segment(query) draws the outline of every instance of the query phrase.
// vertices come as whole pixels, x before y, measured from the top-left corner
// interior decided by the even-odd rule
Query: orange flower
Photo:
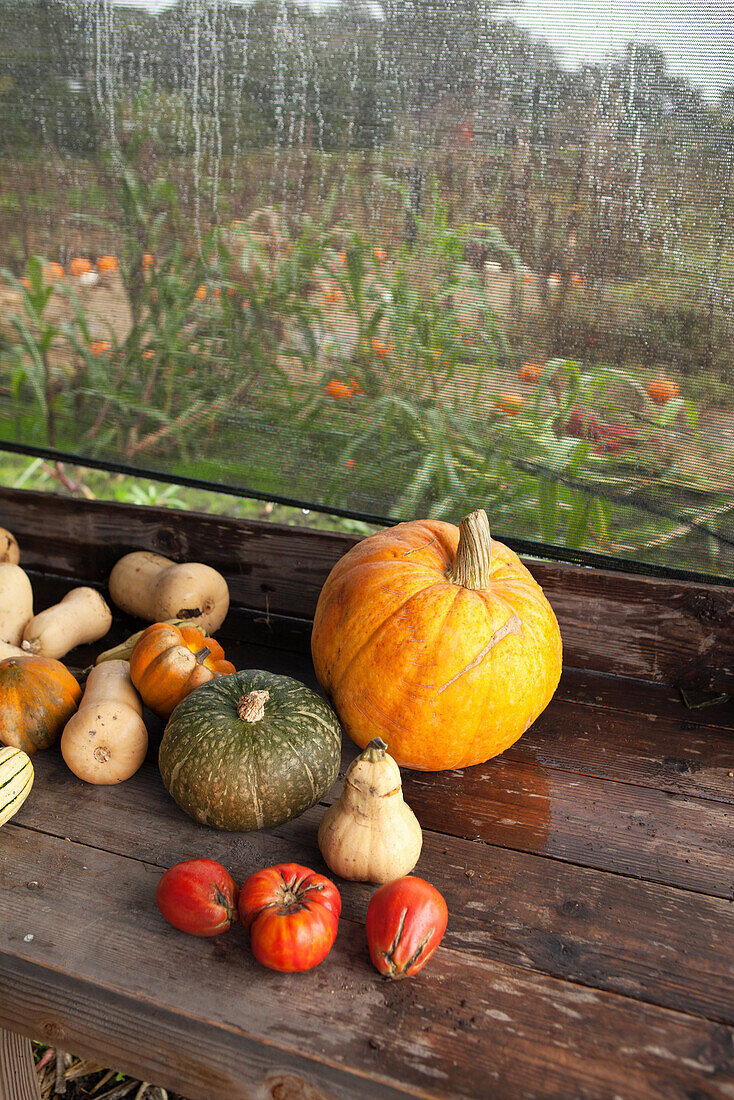
[[[29,291],[31,290],[31,283],[29,277],[22,277],[20,281],[24,288]]]
[[[523,398],[519,395],[512,393],[502,393],[495,399],[495,403],[500,410],[505,414],[513,416],[519,414],[524,403]]]
[[[356,463],[354,459],[350,458],[346,460],[345,465],[346,469],[351,469],[355,467]]]
[[[584,279],[582,275],[577,272],[573,272],[570,276],[570,282],[572,286],[580,288],[584,286]]]
[[[79,276],[93,271],[93,264],[87,259],[78,257],[71,260],[69,267],[69,274],[73,276]]]
[[[200,285],[195,292],[195,296],[198,300],[202,301],[206,300],[207,296],[207,289],[205,285]]]
[[[147,252],[142,255],[142,264],[143,270],[147,270],[153,266],[154,262],[154,258],[152,254]]]
[[[90,344],[90,352],[95,356],[103,355],[108,353],[112,350],[110,342],[104,341],[96,341]]]
[[[63,266],[55,261],[43,267],[45,268],[43,270],[45,279],[50,282],[63,280],[65,277],[65,272]]]
[[[541,378],[543,371],[543,365],[537,361],[529,361],[522,364],[518,372],[518,376],[521,381],[532,384],[536,384]]]
[[[343,297],[342,291],[335,289],[324,291],[324,298],[327,303],[335,303],[341,301]]]
[[[394,343],[387,344],[378,338],[373,336],[372,341],[372,347],[373,351],[379,358],[384,359],[389,355],[389,353],[394,351]]]
[[[324,388],[324,393],[336,400],[344,400],[352,397],[352,391],[349,385],[336,379],[331,379]]]
[[[99,257],[97,263],[97,269],[100,274],[116,272],[119,270],[119,264],[117,258],[112,255],[104,255]]]
[[[364,391],[361,385],[357,380],[352,377],[351,376],[348,380],[353,395],[357,395],[364,394]]]
[[[147,349],[142,352],[142,358],[146,360],[152,360],[155,356],[155,351],[152,349]]]
[[[561,281],[561,273],[554,271],[549,274],[547,281],[547,285],[550,287],[555,287],[560,285]]]
[[[387,254],[385,249],[380,247],[375,247],[373,251],[375,261],[379,264],[385,262],[387,259]]]
[[[523,279],[525,283],[529,283],[533,281],[534,276],[531,271],[525,271],[523,275]]]
[[[347,263],[347,255],[346,251],[342,250],[338,253],[339,258],[343,265]]]
[[[221,296],[221,289],[218,287],[216,287],[213,292],[213,295],[215,299],[219,299]]]
[[[236,291],[234,287],[228,287],[227,292],[228,297],[233,298],[235,295]]]
[[[250,304],[249,300],[243,298],[241,304],[242,308],[246,310],[250,308]]]

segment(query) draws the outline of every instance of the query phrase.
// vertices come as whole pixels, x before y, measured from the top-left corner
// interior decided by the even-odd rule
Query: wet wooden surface
[[[0,833],[0,1027],[50,1043],[202,1100],[452,1097],[725,1098],[734,1097],[734,710],[731,702],[699,710],[686,709],[672,680],[649,683],[572,665],[545,713],[510,751],[483,766],[438,774],[404,773],[404,791],[425,832],[417,871],[445,894],[450,913],[446,939],[417,979],[391,984],[371,969],[363,922],[373,887],[337,880],[344,905],[337,942],[324,963],[310,974],[283,976],[257,966],[241,926],[209,942],[188,937],[165,924],[154,903],[157,878],[174,861],[201,856],[219,859],[239,882],[258,868],[287,859],[326,872],[315,838],[324,803],[279,828],[238,836],[195,825],[168,797],[155,768],[155,728],[148,761],[134,778],[114,788],[86,786],[67,770],[57,748],[35,755],[36,781],[30,799]],[[289,673],[315,686],[303,607],[279,621],[253,606],[235,608],[219,635],[236,665]],[[77,574],[71,558],[54,576],[30,570],[39,608],[60,597]],[[118,616],[111,636],[93,649],[105,648],[138,624]],[[84,668],[93,650],[70,654],[69,664]],[[341,772],[356,750],[346,741]]]

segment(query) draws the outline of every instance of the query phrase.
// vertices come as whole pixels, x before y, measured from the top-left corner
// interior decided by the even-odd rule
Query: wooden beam
[[[29,1039],[0,1027],[0,1100],[41,1100],[34,1063],[31,1043]]]

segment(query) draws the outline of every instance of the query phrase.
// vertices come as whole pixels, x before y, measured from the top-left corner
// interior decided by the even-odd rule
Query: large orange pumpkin
[[[23,750],[30,755],[39,749],[48,748],[57,740],[68,720],[76,711],[83,691],[74,677],[61,662],[51,658],[31,655],[5,658],[0,663],[0,742]]]
[[[321,592],[316,611],[312,639],[312,654],[317,677],[331,698],[345,730],[361,748],[378,735],[389,745],[391,755],[403,766],[424,770],[457,768],[483,762],[513,744],[545,708],[557,687],[561,670],[561,637],[555,614],[537,582],[511,549],[491,539],[486,514],[480,510],[465,518],[459,527],[440,521],[407,522],[371,536],[354,547],[334,566]]]
[[[178,626],[165,623],[155,623],[143,631],[130,656],[130,673],[132,682],[146,705],[163,718],[168,718],[179,702],[196,688],[218,676],[235,673],[234,665],[226,660],[221,645],[194,626]]]

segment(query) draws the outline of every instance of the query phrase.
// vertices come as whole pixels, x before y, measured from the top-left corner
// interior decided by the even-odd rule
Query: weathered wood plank
[[[446,942],[455,948],[656,1003],[734,1023],[730,968],[734,953],[734,930],[730,901],[615,876],[528,854],[462,840],[427,830],[417,873],[436,885],[446,897],[452,917]],[[329,874],[317,847],[316,832],[324,807],[315,807],[299,819],[273,830],[242,835],[216,832],[201,827],[184,815],[166,794],[153,769],[148,767],[124,784],[102,790],[86,790],[50,753],[35,756],[40,777],[34,793],[13,822],[163,867],[204,854],[225,864],[241,881],[254,870],[281,861],[301,862]],[[346,883],[343,893],[344,915],[363,921],[372,887]],[[695,946],[690,941],[690,928],[696,928]]]
[[[32,1051],[31,1043],[28,1038],[0,1027],[0,1100],[41,1100]]]
[[[531,763],[574,771],[586,775],[650,787],[669,792],[734,803],[734,737],[730,731],[660,717],[655,714],[617,713],[555,699],[522,738],[504,754],[504,759]]]
[[[133,549],[149,549],[180,560],[203,560],[222,571],[229,581],[234,602],[249,608],[311,618],[324,579],[335,562],[357,540],[350,536],[118,504],[82,501],[45,494],[0,489],[0,523],[17,533],[26,565],[104,585],[118,556]],[[734,612],[734,587],[659,580],[627,574],[531,560],[527,563],[545,590],[560,620],[567,665],[667,683],[683,681],[690,686],[724,688],[734,683],[734,638],[730,626]],[[54,540],[47,539],[48,528],[54,529]]]
[[[153,905],[157,870],[133,860],[38,835],[11,825],[4,845],[0,881],[4,936],[0,956],[0,991],[13,990],[15,1012],[25,1028],[66,1041],[96,1006],[123,1069],[134,1050],[138,1072],[155,1079],[162,1053],[169,1057],[177,1087],[206,1099],[263,1096],[263,1047],[276,1071],[303,1073],[320,1088],[355,1097],[410,1095],[465,1098],[490,1096],[671,1097],[698,1095],[727,1098],[734,1068],[734,1033],[728,1027],[456,952],[442,946],[419,980],[394,984],[377,978],[368,961],[362,926],[344,919],[332,954],[314,971],[294,977],[265,971],[253,961],[242,927],[212,941],[193,940],[166,925]],[[206,1093],[200,1092],[191,1063],[216,1066]],[[212,1053],[226,1030],[229,1056],[221,1066]],[[97,1023],[83,1051],[99,1058]],[[0,1024],[6,1024],[7,996],[0,998]],[[79,1005],[80,983],[87,983],[91,995]],[[30,880],[45,882],[44,890],[24,888]]]
[[[424,827],[523,851],[534,852],[569,862],[728,898],[732,896],[732,860],[734,856],[734,810],[726,804],[529,765],[503,756],[477,768],[429,775],[413,772],[404,774],[404,793]]]

